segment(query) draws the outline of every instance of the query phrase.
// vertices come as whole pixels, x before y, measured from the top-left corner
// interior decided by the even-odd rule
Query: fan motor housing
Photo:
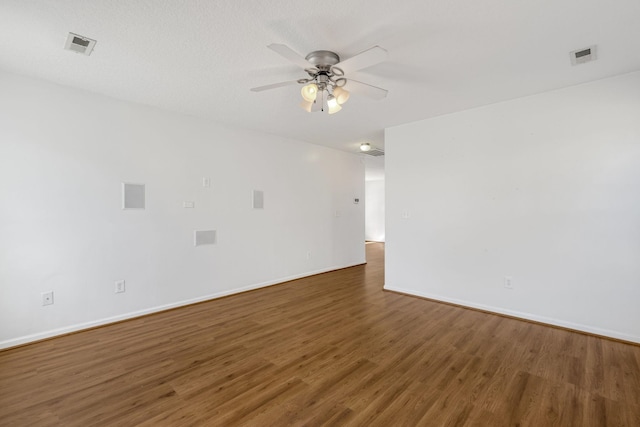
[[[334,52],[329,51],[325,50],[317,50],[319,51],[314,51],[308,54],[305,58],[308,62],[318,67],[323,66],[332,66],[338,64],[340,60],[339,56]]]

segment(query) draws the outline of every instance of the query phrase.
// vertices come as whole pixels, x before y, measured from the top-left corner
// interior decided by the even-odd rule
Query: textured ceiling
[[[118,98],[206,118],[229,125],[271,133],[354,152],[362,140],[383,148],[383,128],[395,125],[640,69],[640,2],[636,0],[484,0],[369,0],[365,1],[245,0],[100,0],[0,0],[0,69],[41,78]],[[284,43],[304,56],[312,50],[331,49],[346,59],[376,44],[388,50],[388,61],[354,73],[352,78],[390,90],[387,99],[376,101],[354,95],[338,114],[306,113],[298,107],[300,96],[296,85],[259,93],[250,92],[248,88],[305,77],[304,72],[267,48],[269,43]],[[89,57],[62,50],[69,31],[98,40],[93,54]],[[572,67],[567,52],[597,43],[600,57],[596,62]]]

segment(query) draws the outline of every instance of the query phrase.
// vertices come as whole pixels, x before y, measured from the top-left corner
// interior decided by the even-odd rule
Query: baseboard
[[[384,288],[386,290],[408,295],[470,308],[488,312],[531,321],[538,323],[549,325],[571,330],[627,342],[633,344],[640,344],[640,336],[636,336],[616,331],[596,327],[533,314],[496,307],[448,297],[385,285]]]
[[[60,336],[127,320],[151,314],[228,296],[279,284],[303,278],[359,265],[363,263],[357,263],[351,265],[337,266],[285,277],[220,292],[186,300],[179,301],[174,303],[157,306],[106,318],[98,319],[94,321],[86,322],[24,336],[3,341],[0,341],[0,350],[7,349]]]

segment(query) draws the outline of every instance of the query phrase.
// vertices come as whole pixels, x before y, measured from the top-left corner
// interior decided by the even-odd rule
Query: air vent
[[[68,37],[65,44],[65,49],[78,53],[86,55],[90,55],[97,41],[74,33],[69,33]]]
[[[371,149],[367,151],[363,151],[362,153],[367,155],[379,157],[377,156],[384,156],[384,151],[381,150],[373,147]]]
[[[592,46],[570,52],[570,56],[572,65],[577,65],[585,63],[590,62],[597,59],[597,49],[596,44]]]

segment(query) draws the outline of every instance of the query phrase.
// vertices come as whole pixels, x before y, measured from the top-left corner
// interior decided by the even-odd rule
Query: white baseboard
[[[350,267],[362,264],[360,263],[349,265],[337,266],[285,277],[220,292],[177,302],[126,313],[115,316],[63,327],[3,341],[0,341],[0,349],[9,348],[66,334],[109,324],[175,308],[239,293],[279,284],[293,280]]]
[[[567,321],[559,319],[536,315],[531,313],[521,312],[488,305],[480,304],[464,300],[446,297],[439,295],[385,285],[384,289],[401,293],[429,299],[458,305],[490,312],[533,321],[574,330],[640,344],[640,336],[637,336],[625,333]]]

